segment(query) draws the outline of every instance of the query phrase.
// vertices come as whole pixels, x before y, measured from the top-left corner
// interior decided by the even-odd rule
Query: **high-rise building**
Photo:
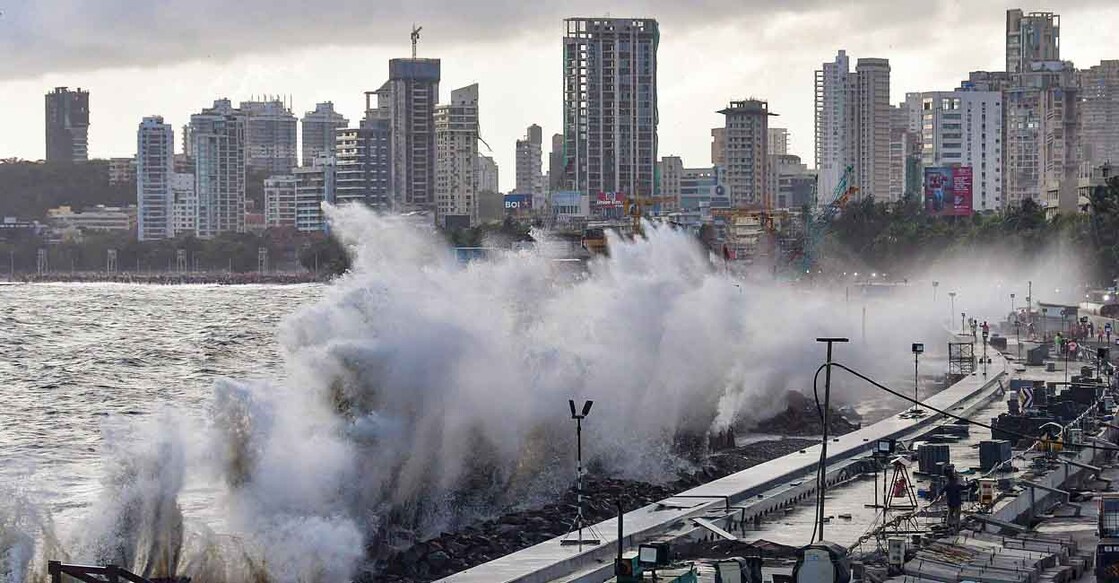
[[[436,161],[434,121],[434,111],[439,98],[440,60],[423,58],[389,60],[389,80],[377,91],[378,107],[389,121],[391,134],[391,152],[390,191],[394,208],[401,210],[431,208],[435,202],[434,166]]]
[[[1059,61],[1029,63],[1029,70],[1018,76],[1020,82],[1004,92],[1004,149],[1005,153],[1004,180],[1007,204],[1016,206],[1028,197],[1048,207],[1050,213],[1075,209],[1075,184],[1078,174],[1079,126],[1075,72],[1071,63]]]
[[[64,163],[83,162],[88,160],[88,128],[90,123],[89,108],[89,93],[79,88],[73,91],[65,87],[59,87],[45,95],[45,127],[46,161],[51,163],[58,162]]]
[[[533,124],[527,128],[525,137],[516,141],[515,172],[516,171],[515,192],[534,195],[536,197],[542,196],[544,189],[542,171],[542,131],[539,125]]]
[[[295,228],[302,232],[318,232],[327,230],[325,218],[322,207],[324,202],[335,203],[335,159],[321,156],[313,160],[310,166],[299,167],[292,170],[295,184]]]
[[[663,156],[659,166],[659,178],[660,182],[657,196],[669,202],[666,210],[673,210],[680,207],[681,189],[681,180],[684,170],[683,160],[678,156]]]
[[[654,193],[657,156],[657,51],[659,43],[659,28],[656,20],[629,18],[571,18],[565,20],[566,33],[563,42],[564,98],[564,189],[590,193],[623,193],[628,196],[648,197]]]
[[[762,205],[772,206],[769,175],[768,118],[774,114],[769,112],[767,102],[754,99],[733,102],[719,113],[725,116],[725,172],[731,205],[736,207]]]
[[[772,127],[768,129],[768,154],[773,155],[784,155],[788,154],[789,134],[787,128],[778,128]]]
[[[303,166],[313,165],[315,159],[321,156],[333,157],[336,140],[336,130],[348,127],[348,121],[343,115],[335,111],[333,103],[328,101],[317,103],[314,111],[306,112],[301,121],[302,127],[302,153],[301,162]]]
[[[548,175],[548,188],[549,192],[554,192],[560,190],[562,186],[564,173],[564,135],[557,133],[552,136],[551,141],[551,148],[549,156]]]
[[[175,235],[196,232],[197,208],[197,198],[195,190],[195,178],[193,173],[184,173],[176,172],[172,177],[171,185],[172,193],[172,219],[173,231]]]
[[[1032,12],[1025,15],[1021,9],[1008,9],[1006,15],[1006,68],[1006,72],[1012,77],[1026,73],[1031,62],[1060,60],[1059,49],[1059,16],[1049,12]]]
[[[392,152],[392,130],[388,95],[380,95],[376,92],[366,92],[366,112],[358,127],[336,129],[335,161],[335,198],[338,204],[359,202],[376,209],[385,210],[392,208],[391,192]],[[379,101],[378,107],[373,107],[371,100],[376,96]]]
[[[1002,143],[1003,101],[1001,92],[960,90],[947,92],[925,92],[920,94],[922,119],[921,167],[967,166],[972,168],[972,204],[975,212],[1001,211],[1005,203],[1003,195],[1003,154]]]
[[[853,95],[849,59],[845,51],[840,49],[834,62],[824,63],[822,69],[815,71],[815,156],[818,175],[818,188],[820,203],[825,204],[830,202],[832,193],[836,189],[847,166],[853,164],[854,152],[850,149],[855,134],[852,127]]]
[[[699,168],[683,168],[680,179],[680,193],[678,210],[689,212],[699,211],[701,208],[714,206],[725,207],[729,204],[725,193],[726,187],[723,181],[723,170],[718,167],[703,167]]]
[[[165,123],[161,116],[144,117],[137,131],[137,178],[136,182],[137,204],[137,236],[140,241],[155,240],[169,238],[174,235],[172,181],[174,173],[174,134],[170,124]]]
[[[245,117],[232,108],[229,99],[219,99],[211,107],[191,116],[192,150],[194,154],[196,195],[197,200],[195,225],[197,237],[210,238],[222,232],[245,232],[245,191],[246,181]]]
[[[499,170],[497,165],[492,157],[479,154],[477,159],[475,172],[477,185],[477,191],[480,193],[499,193]]]
[[[889,98],[890,92],[890,70],[888,59],[862,58],[857,61],[855,71],[851,73],[849,58],[842,49],[834,62],[824,64],[821,70],[816,71],[815,118],[815,133],[817,168],[819,173],[819,201],[827,203],[849,165],[853,170],[848,184],[859,188],[859,197],[873,196],[886,201],[890,196],[890,143],[891,115]]]
[[[1098,65],[1079,71],[1081,144],[1081,161],[1089,163],[1092,168],[1105,163],[1119,164],[1119,60],[1104,60]]]
[[[855,145],[856,159],[853,179],[860,189],[860,197],[873,196],[880,200],[888,200],[890,195],[890,132],[891,122],[890,99],[890,67],[887,59],[873,58],[861,58],[857,60],[855,77],[856,85],[855,101],[857,118],[855,124],[857,131]]]
[[[272,174],[282,174],[290,172],[297,164],[297,119],[286,104],[277,97],[266,101],[249,101],[240,103],[239,114],[245,118],[246,165],[250,168]]]
[[[287,227],[294,228],[296,224],[296,209],[297,205],[296,182],[295,175],[276,175],[266,178],[264,182],[264,211],[266,228],[280,228]]]
[[[478,201],[475,171],[478,155],[479,120],[478,107],[479,94],[477,83],[451,92],[451,104],[437,106],[434,113],[434,122],[436,142],[435,189],[436,213],[436,225],[448,229],[470,227],[478,223]]]

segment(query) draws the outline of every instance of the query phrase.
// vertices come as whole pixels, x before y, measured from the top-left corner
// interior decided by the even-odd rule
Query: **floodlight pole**
[[[830,390],[833,344],[850,342],[848,338],[826,337],[815,339],[827,344],[825,378],[825,394],[822,424],[822,438],[821,455],[817,488],[818,526],[819,540],[824,540],[824,515],[826,487],[826,471],[827,451],[829,436],[830,408]]]
[[[571,416],[576,422],[577,452],[577,502],[576,527],[578,537],[577,542],[580,552],[584,541],[582,532],[585,524],[583,512],[583,476],[584,470],[582,462],[581,429],[582,420],[588,415],[594,402],[590,400],[585,401],[580,412],[576,408],[574,400],[569,400],[569,405]],[[596,539],[593,544],[598,544]]]

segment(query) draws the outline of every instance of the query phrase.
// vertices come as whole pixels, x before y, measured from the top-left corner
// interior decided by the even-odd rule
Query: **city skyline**
[[[706,23],[655,3],[645,7],[629,6],[613,15],[658,18],[661,30],[659,61],[659,156],[680,155],[689,168],[709,164],[710,128],[722,126],[720,111],[730,100],[754,97],[765,100],[790,132],[790,151],[813,165],[813,71],[842,48],[855,55],[890,59],[892,104],[901,103],[906,92],[952,90],[971,70],[1000,70],[1004,65],[1003,30],[1006,4],[958,7],[942,3],[918,16],[900,17],[901,9],[878,6],[883,24],[872,26],[867,6],[841,11],[813,8],[796,13],[756,8],[763,17],[745,24],[743,14],[710,12]],[[292,95],[292,111],[298,116],[322,101],[334,101],[337,111],[352,121],[362,117],[365,91],[375,90],[386,77],[388,59],[409,55],[408,25],[382,31],[392,46],[356,46],[341,33],[337,46],[322,46],[310,39],[296,49],[261,54],[273,48],[251,34],[241,38],[241,49],[230,35],[224,44],[214,40],[212,56],[156,52],[145,57],[167,63],[152,67],[104,50],[100,61],[72,55],[82,43],[98,43],[84,36],[57,50],[51,65],[24,54],[43,40],[29,33],[43,31],[37,7],[17,7],[0,16],[0,46],[22,55],[0,69],[0,157],[43,158],[42,95],[55,86],[81,87],[91,93],[90,157],[105,158],[135,155],[135,126],[146,115],[162,115],[176,129],[194,112],[223,96],[237,102],[267,93]],[[441,103],[447,103],[450,89],[478,82],[487,97],[481,104],[481,136],[494,150],[480,152],[494,157],[501,169],[501,190],[514,187],[515,141],[529,124],[540,124],[546,136],[562,130],[562,19],[592,11],[577,4],[535,15],[511,14],[527,27],[507,39],[467,42],[447,17],[420,6],[414,19],[424,26],[418,56],[442,59]],[[1026,10],[1057,10],[1062,16],[1062,58],[1083,69],[1117,56],[1106,41],[1105,24],[1119,9],[1102,3],[1081,2],[1074,5],[1046,6],[1021,5]],[[143,42],[125,32],[122,47]],[[846,34],[838,31],[844,18],[852,21]],[[941,23],[930,30],[917,21]],[[240,34],[232,24],[223,34]],[[756,35],[757,44],[741,41]],[[4,34],[16,28],[27,34]],[[193,4],[204,12],[208,3]],[[88,35],[97,31],[96,18]]]

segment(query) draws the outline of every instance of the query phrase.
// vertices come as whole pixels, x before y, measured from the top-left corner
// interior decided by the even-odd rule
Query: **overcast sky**
[[[664,0],[623,2],[492,0],[331,0],[0,0],[0,157],[39,159],[44,155],[43,94],[55,86],[83,87],[91,92],[90,152],[93,157],[133,156],[136,126],[144,115],[161,114],[179,130],[192,114],[221,96],[240,101],[260,94],[290,94],[297,117],[328,99],[355,124],[363,112],[363,91],[376,89],[387,77],[387,59],[408,56],[411,23],[423,25],[419,56],[442,58],[441,95],[473,82],[480,83],[482,133],[501,169],[502,189],[512,189],[514,142],[532,122],[543,126],[546,137],[561,130],[561,41],[564,16],[609,16],[656,17],[662,29],[659,62],[660,155],[682,155],[686,166],[709,166],[710,129],[722,123],[716,111],[733,99],[756,97],[770,101],[771,124],[790,128],[793,152],[812,162],[813,71],[843,48],[853,57],[885,57],[891,61],[893,102],[900,102],[908,91],[953,89],[973,69],[1002,69],[1005,11],[1008,7],[1059,12],[1062,18],[1061,57],[1083,67],[1119,56],[1114,28],[1119,19],[1119,4],[1111,0],[1075,0],[1015,6],[981,0],[938,1],[886,0],[843,2],[820,0]]]

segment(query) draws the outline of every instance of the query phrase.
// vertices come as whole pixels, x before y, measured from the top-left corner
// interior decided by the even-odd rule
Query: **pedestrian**
[[[954,531],[960,529],[961,510],[963,493],[965,486],[959,482],[959,477],[954,468],[946,467],[945,472],[947,483],[944,490],[948,506],[947,521],[948,526]]]

